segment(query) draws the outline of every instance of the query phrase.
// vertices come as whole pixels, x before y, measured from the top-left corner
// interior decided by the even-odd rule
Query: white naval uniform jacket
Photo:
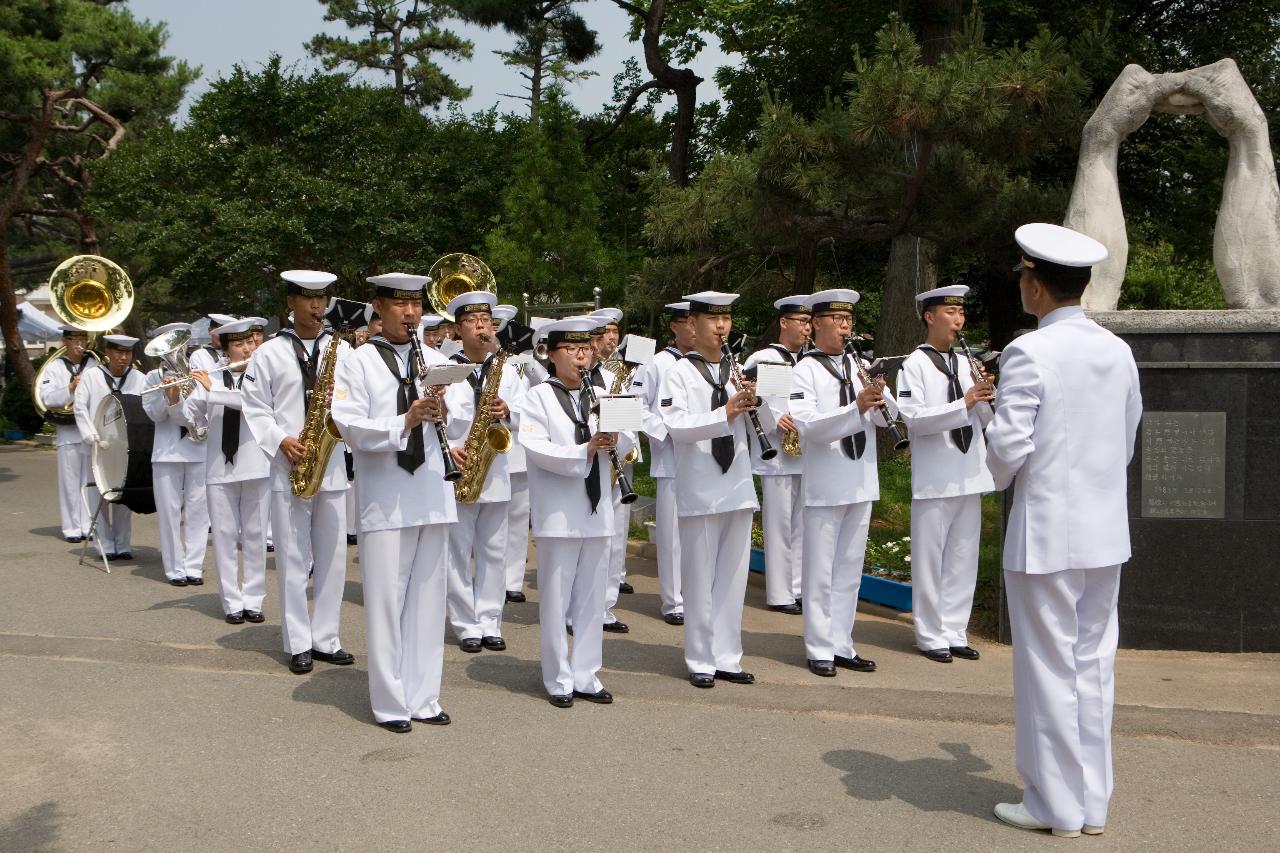
[[[1014,495],[1005,537],[1003,564],[1005,571],[1045,574],[1070,569],[1094,568],[1121,564],[1131,556],[1128,522],[1127,471],[1142,410],[1138,373],[1130,348],[1121,339],[1084,316],[1081,306],[1065,306],[1048,313],[1035,331],[1017,338],[1003,351],[995,417],[987,431],[988,461],[997,489],[1014,484]]]
[[[72,368],[68,366],[68,360],[65,356],[46,366],[41,377],[40,389],[41,397],[46,405],[51,409],[61,407],[73,402],[69,384],[74,379]],[[55,447],[80,443],[82,439],[77,424],[56,424]],[[80,365],[76,367],[76,371],[87,371],[98,363],[86,354]]]
[[[799,457],[794,457],[781,451],[784,433],[776,428],[768,433],[768,438],[778,453],[772,460],[764,460],[760,458],[761,449],[753,433],[751,437],[753,473],[759,476],[797,475],[802,473],[803,460]],[[779,345],[770,345],[753,353],[747,358],[744,367],[751,368],[763,362],[796,365],[797,354],[791,353]],[[762,397],[763,402],[769,407],[776,421],[789,412],[789,399],[778,397]]]
[[[444,463],[434,424],[426,421],[421,425],[426,460],[411,474],[399,466],[396,453],[407,449],[411,430],[405,427],[405,414],[396,412],[400,381],[392,375],[377,346],[367,343],[347,353],[338,363],[331,414],[353,456],[356,470],[355,493],[359,533],[456,522],[457,518],[453,484],[444,480]],[[448,361],[432,348],[422,347],[423,361],[429,365]],[[396,354],[401,377],[407,376],[407,359],[413,358],[405,345]]]
[[[597,453],[601,497],[595,512],[591,511],[585,483],[593,462],[587,453],[587,444],[577,444],[574,423],[564,411],[550,382],[543,382],[530,390],[522,399],[519,441],[525,448],[528,465],[532,532],[535,537],[552,538],[579,538],[608,537],[614,534],[614,514],[610,496],[611,460],[606,452]],[[627,432],[618,436],[617,452],[620,459],[632,448],[633,440]],[[569,392],[576,409],[582,389]],[[597,420],[594,415],[589,418],[591,433],[596,433]]]
[[[189,433],[193,428],[183,411],[183,401],[180,397],[178,403],[170,406],[163,390],[142,394],[142,404],[145,412],[155,425],[151,462],[201,463],[205,461],[206,451],[202,442],[193,441],[184,434],[184,429]],[[146,388],[154,387],[164,381],[165,371],[158,368],[146,373]]]
[[[452,447],[463,447],[475,417],[475,393],[469,381],[461,381],[451,385],[444,394],[448,410],[447,435]],[[495,455],[476,503],[495,503],[509,501],[511,497],[509,460],[510,453]],[[504,365],[497,396],[506,403],[513,414],[518,407],[522,394],[521,387],[525,381],[518,375],[515,366],[508,362]],[[515,442],[515,415],[498,423],[512,431],[513,446]],[[477,366],[473,371],[474,376],[481,377],[481,367]],[[482,390],[488,377],[486,372],[481,386]],[[491,363],[492,356],[488,356],[485,363]]]
[[[279,492],[290,490],[289,476],[292,466],[279,448],[281,441],[287,436],[298,438],[303,428],[307,409],[302,373],[294,349],[292,333],[286,331],[266,341],[255,351],[245,372],[242,385],[243,417],[259,445],[272,461],[272,491]],[[348,487],[342,452],[335,451],[331,454],[319,491],[340,491]],[[326,361],[323,350],[327,348],[332,331],[324,329],[313,343],[323,351],[317,360],[316,377],[323,372]],[[339,365],[352,348],[343,341],[338,348]]]
[[[674,444],[674,468],[678,473],[676,501],[679,516],[707,515],[746,509],[759,510],[752,476],[750,452],[747,435],[754,431],[745,412],[729,423],[725,406],[713,410],[711,406],[712,388],[690,358],[682,358],[664,375],[659,404],[665,426]],[[733,436],[735,456],[728,470],[723,472],[712,454],[711,438]],[[769,408],[761,405],[757,412],[765,432],[776,431],[776,423]],[[726,392],[730,398],[736,393],[736,386],[730,379],[726,384]],[[719,364],[707,364],[713,377],[718,376]]]
[[[207,345],[196,348],[188,354],[188,366],[193,371],[198,370],[207,371],[212,370],[224,360],[217,350]]]
[[[509,416],[509,427],[512,432],[513,441],[506,460],[508,475],[523,474],[528,470],[524,448],[518,440],[519,424],[519,407],[513,405],[508,400]],[[524,370],[520,370],[520,364],[512,364],[513,355],[508,362],[516,373],[517,381],[517,395],[521,399],[539,382],[529,368],[537,362],[528,361],[523,363]]]
[[[898,374],[896,400],[911,437],[912,499],[927,499],[988,493],[995,488],[987,464],[987,450],[983,431],[992,419],[992,408],[984,402],[967,409],[963,396],[974,384],[967,360],[956,353],[956,372],[962,394],[956,401],[949,402],[949,377],[938,369],[924,349],[926,344],[909,355]],[[968,451],[962,453],[950,431],[971,426],[973,435]],[[942,353],[943,358],[950,362],[948,353]]]
[[[84,443],[92,443],[99,437],[94,426],[94,419],[102,399],[111,394],[114,389],[118,389],[122,394],[139,395],[145,386],[144,373],[130,366],[122,378],[118,379],[112,376],[103,364],[83,371],[81,381],[76,390],[74,402],[74,412],[78,429]]]
[[[801,360],[796,369],[790,407],[801,438],[804,500],[806,506],[839,506],[879,500],[879,488],[875,428],[888,425],[878,407],[870,410],[864,415],[859,412],[855,396],[864,388],[854,365],[854,355],[831,356],[812,352]],[[840,406],[840,383],[827,370],[819,360],[832,362],[839,369],[848,369],[852,381],[851,402]],[[864,451],[858,460],[850,459],[843,450],[841,438],[856,435],[860,430],[865,433]],[[887,387],[883,396],[893,413],[897,406]]]
[[[227,389],[223,377],[230,372],[225,371],[209,376],[213,387],[207,391],[199,384],[183,404],[184,414],[194,427],[208,429],[207,439],[204,443],[207,467],[206,482],[213,485],[267,478],[271,472],[270,460],[257,443],[242,416],[242,392],[239,386],[244,380],[244,373],[230,373],[236,386]],[[224,425],[231,413],[240,418],[239,441],[233,464],[228,464],[223,452],[222,441]]]
[[[669,436],[660,403],[663,378],[682,357],[673,347],[668,347],[656,353],[650,363],[635,372],[631,385],[632,391],[641,398],[644,432],[648,436],[650,455],[650,475],[654,477],[675,477],[675,448]]]

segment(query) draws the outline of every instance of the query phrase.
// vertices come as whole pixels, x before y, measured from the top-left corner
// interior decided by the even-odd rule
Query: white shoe
[[[1080,831],[1086,835],[1099,835],[1103,834],[1105,827],[1104,825],[1093,825],[1085,823]]]
[[[1082,834],[1079,830],[1069,830],[1054,828],[1041,822],[1029,813],[1022,803],[999,803],[994,808],[994,815],[1003,822],[1017,828],[1031,830],[1050,830],[1055,837],[1071,838],[1078,837]]]

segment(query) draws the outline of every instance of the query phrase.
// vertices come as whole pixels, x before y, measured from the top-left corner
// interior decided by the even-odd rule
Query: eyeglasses
[[[576,356],[593,353],[595,348],[591,345],[560,345],[557,350]]]
[[[807,315],[799,315],[795,316],[785,316],[779,319],[783,320],[807,325],[811,324],[811,318]]]
[[[814,319],[825,318],[837,325],[846,325],[853,326],[854,320],[851,315],[844,313],[828,313],[819,315]]]

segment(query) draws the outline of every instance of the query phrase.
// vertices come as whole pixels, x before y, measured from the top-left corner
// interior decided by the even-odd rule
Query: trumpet
[[[170,387],[186,385],[195,381],[189,373],[147,388],[140,393],[145,394],[166,389]],[[218,366],[207,371],[208,376],[227,370],[238,371],[250,365],[250,358]]]
[[[778,450],[772,446],[755,410],[753,409],[747,412],[752,428],[760,445],[760,458],[767,461],[777,456]],[[731,378],[738,390],[742,390],[744,381],[741,367],[729,346],[727,335],[721,337],[721,354],[729,359]]]
[[[619,458],[615,447],[610,447],[608,451],[614,474],[621,493],[620,502],[625,505],[634,502],[637,498],[637,494],[633,491],[622,462]],[[582,368],[579,372],[584,391],[588,396],[588,403],[591,410],[599,413],[599,402],[594,388],[591,384],[590,369]]]
[[[463,473],[453,460],[443,421],[434,421],[435,429],[443,460],[444,470],[443,479],[447,482],[455,482],[461,478]],[[415,325],[406,324],[416,373],[420,377],[425,376],[427,369]],[[425,390],[428,395],[439,397],[443,386],[438,386]]]
[[[891,415],[887,402],[882,400],[878,406],[887,424],[887,428],[894,443],[894,449],[900,451],[909,447],[910,441],[895,416]],[[873,381],[863,362],[862,352],[855,335],[849,335],[845,341],[845,352],[854,356],[854,361],[860,380],[865,387],[870,387]]]

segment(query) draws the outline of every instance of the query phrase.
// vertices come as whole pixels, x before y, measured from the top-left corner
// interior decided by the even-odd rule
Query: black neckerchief
[[[133,369],[132,365],[128,365],[125,371],[119,379],[113,376],[108,368],[102,364],[102,370],[107,380],[109,391],[113,396],[121,396],[124,385],[130,373]]]
[[[322,350],[321,341],[327,335],[333,335],[332,329],[322,328],[314,340],[314,347],[309,355],[302,340],[293,329],[282,330],[280,336],[288,338],[292,344],[302,377],[304,392],[303,396],[304,416],[316,381],[320,357]]]
[[[491,352],[481,361],[478,373],[474,370],[467,375],[466,379],[473,391],[473,408],[478,409],[488,371],[495,355]],[[451,356],[452,360],[462,364],[473,364],[462,351]],[[473,417],[477,415],[473,412]]]
[[[922,344],[918,349],[924,353],[939,371],[947,377],[948,383],[948,402],[953,402],[962,398],[964,394],[958,378],[957,367],[957,358],[954,351],[948,351],[946,360],[942,354],[929,344]],[[966,453],[971,445],[973,434],[973,427],[967,424],[963,427],[950,430],[950,434],[953,440],[962,453]]]
[[[240,410],[224,405],[221,447],[227,465],[233,465],[240,441],[241,417]],[[230,371],[223,371],[223,382],[226,390],[239,390],[239,383],[232,376]]]
[[[593,386],[598,388],[605,389],[606,387],[602,374],[602,365],[598,362],[590,371],[590,379]]]
[[[785,347],[779,343],[773,343],[767,346],[776,352],[784,358],[786,363],[794,367],[797,362],[797,356]]]
[[[712,387],[711,404],[711,411],[724,407],[728,401],[726,385],[730,376],[729,366],[726,358],[722,358],[718,364],[718,377],[712,378],[708,361],[699,353],[693,351],[685,356]],[[727,473],[734,459],[735,451],[733,435],[711,438],[712,455],[724,474]]]
[[[86,351],[82,356],[79,364],[73,364],[71,360],[65,354],[58,359],[64,363],[72,379],[76,378],[85,368],[87,362],[91,360],[90,354]]]
[[[372,344],[377,350],[383,361],[398,383],[397,406],[397,414],[403,414],[407,412],[411,403],[419,398],[416,380],[417,378],[415,360],[411,357],[407,359],[407,376],[401,376],[399,358],[394,344],[379,335],[367,340],[365,344]],[[397,451],[397,464],[409,474],[413,474],[426,460],[423,424],[418,424],[411,429],[405,451]]]
[[[841,369],[837,370],[832,360],[836,357],[815,349],[806,354],[806,357],[815,358],[840,385],[839,405],[844,406],[848,405],[856,399],[852,386],[852,367],[847,353],[843,353],[839,356]],[[850,459],[855,461],[861,458],[865,450],[866,440],[865,430],[859,430],[855,435],[842,437],[840,441],[843,452]]]
[[[674,345],[667,345],[663,351],[673,356],[674,359],[678,361],[684,356]]]
[[[582,388],[578,389],[579,397],[576,407],[571,392],[558,378],[552,377],[545,382],[552,388],[559,405],[574,425],[576,445],[582,445],[588,443],[591,437],[589,422],[588,394]],[[591,466],[585,481],[586,490],[591,508],[591,514],[596,514],[601,495],[599,476],[599,455],[595,454],[592,458]]]

